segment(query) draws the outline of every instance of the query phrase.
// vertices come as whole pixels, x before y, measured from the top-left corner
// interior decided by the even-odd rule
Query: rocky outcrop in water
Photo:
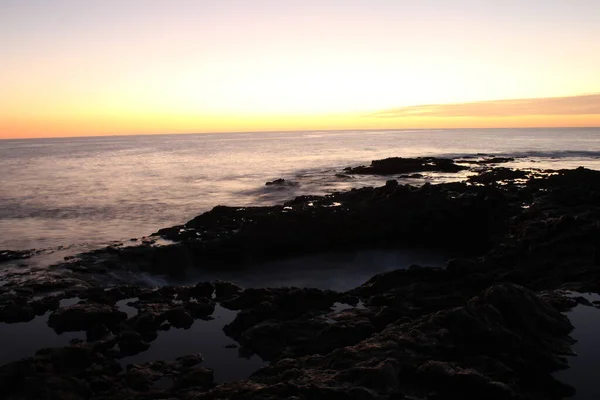
[[[282,178],[279,178],[272,181],[265,182],[265,186],[280,187],[285,187],[298,186],[297,182],[290,181]]]
[[[380,160],[373,160],[369,166],[347,167],[344,171],[351,174],[363,174],[382,175],[403,174],[421,172],[442,172],[453,173],[469,169],[469,168],[455,163],[452,159],[428,157],[409,158],[393,157]]]

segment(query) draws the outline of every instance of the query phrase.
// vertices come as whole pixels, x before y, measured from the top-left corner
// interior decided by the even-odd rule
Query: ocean
[[[266,205],[278,203],[302,194],[322,194],[356,187],[382,184],[387,177],[337,177],[344,167],[368,164],[371,160],[394,156],[438,156],[461,157],[485,154],[516,157],[515,162],[506,166],[541,168],[573,168],[579,166],[600,169],[600,128],[570,128],[566,129],[495,129],[273,132],[93,137],[15,140],[0,140],[0,170],[2,174],[0,190],[0,249],[58,248],[71,246],[81,250],[151,234],[163,227],[182,223],[217,205]],[[406,180],[416,184],[465,178],[460,175],[430,174],[419,180]],[[264,183],[278,178],[294,181],[297,185],[282,188],[267,187]]]

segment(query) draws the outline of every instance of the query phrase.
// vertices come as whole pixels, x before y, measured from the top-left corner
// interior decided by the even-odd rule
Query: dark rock
[[[489,164],[493,163],[495,164],[502,163],[513,162],[515,159],[511,157],[494,157],[486,159],[485,160],[484,158],[483,163],[487,163]]]
[[[403,179],[409,178],[410,179],[421,179],[425,177],[423,174],[415,173],[413,174],[411,174],[399,175],[398,178]]]
[[[446,265],[446,270],[451,273],[463,276],[472,273],[476,272],[482,268],[481,263],[478,263],[476,260],[463,258],[456,258],[448,261]]]
[[[212,283],[210,282],[200,282],[193,286],[195,287],[190,289],[190,294],[192,297],[199,298],[211,298],[214,292],[214,287]]]
[[[36,356],[46,359],[51,363],[54,371],[60,373],[76,373],[90,366],[95,362],[97,358],[90,348],[81,346],[67,346],[69,347],[57,348],[48,348],[39,350],[36,354]]]
[[[58,297],[50,296],[42,299],[36,300],[29,303],[33,310],[36,316],[40,316],[44,314],[48,311],[52,311],[57,309],[60,305],[60,301]]]
[[[516,170],[502,167],[498,167],[481,173],[477,175],[472,176],[467,180],[472,183],[487,184],[485,185],[492,184],[499,182],[511,182],[515,180],[522,179],[526,179],[528,176],[527,172],[520,170]]]
[[[335,174],[335,177],[344,180],[351,180],[355,179],[351,176],[346,174],[337,173],[339,174]]]
[[[171,324],[167,323],[165,323],[161,325],[158,328],[158,330],[164,331],[168,331],[171,327]]]
[[[385,186],[387,188],[394,188],[398,186],[398,184],[397,180],[393,180],[393,179],[391,180],[387,180]]]
[[[31,257],[34,254],[35,250],[0,250],[0,262],[11,261],[13,260],[24,259]]]
[[[150,389],[152,385],[161,375],[161,374],[153,370],[147,365],[130,365],[125,375],[125,381],[127,382],[128,386],[137,391],[146,391]]]
[[[185,368],[187,368],[195,366],[203,362],[203,358],[201,354],[192,354],[194,355],[190,355],[177,358],[177,362],[182,366]]]
[[[88,342],[92,342],[104,339],[105,338],[110,335],[110,331],[109,330],[105,325],[101,324],[100,324],[93,327],[86,332],[86,339]]]
[[[480,160],[476,160],[466,159],[467,158],[456,161],[460,163],[473,164],[481,164],[479,165],[488,164],[498,164],[502,163],[513,162],[515,158],[509,157],[487,157],[489,158],[484,158]]]
[[[149,312],[141,313],[127,321],[127,325],[132,329],[137,332],[141,334],[145,334],[154,332],[159,329],[159,327],[163,321],[163,318],[159,318],[154,314]]]
[[[205,398],[223,398],[243,392],[247,398],[265,398],[282,396],[304,398],[353,398],[359,395],[374,398],[423,398],[506,399],[510,398],[559,399],[572,393],[568,388],[552,380],[548,372],[565,366],[560,357],[571,342],[567,335],[572,328],[567,318],[533,293],[519,286],[505,284],[491,287],[465,305],[425,315],[413,321],[398,321],[352,346],[341,347],[325,355],[283,359],[258,371],[246,383],[226,383],[208,392]],[[319,382],[316,387],[307,386],[308,382]]]
[[[593,303],[589,301],[589,300],[582,296],[579,296],[575,298],[575,299],[578,304],[581,304],[587,306],[593,306]]]
[[[296,186],[299,184],[298,183],[286,180],[282,178],[281,178],[271,181],[265,183],[265,186],[277,186],[281,187],[288,186]]]
[[[449,159],[429,157],[407,158],[393,157],[385,159],[372,161],[370,166],[349,167],[345,169],[346,172],[354,174],[364,174],[385,175],[400,174],[429,171],[448,172],[452,173],[468,169],[469,168],[455,164],[453,160]]]
[[[36,313],[33,307],[25,304],[19,304],[11,303],[13,304],[8,304],[0,308],[0,322],[14,323],[21,322],[27,322],[35,319]]]
[[[178,307],[171,309],[164,314],[164,318],[173,326],[177,328],[189,329],[192,325],[194,321],[194,317],[183,307]]]
[[[88,303],[74,305],[64,308],[60,308],[49,316],[48,325],[54,329],[58,333],[70,331],[85,331],[90,330],[99,324],[103,324],[108,327],[113,327],[117,325],[122,321],[127,319],[126,313],[120,312],[116,307],[100,304]]]
[[[122,354],[127,356],[134,355],[147,350],[150,346],[148,343],[144,342],[140,334],[136,332],[130,331],[124,331],[126,332],[121,332],[118,338],[118,345],[120,350]]]
[[[375,331],[370,319],[370,311],[354,310],[326,317],[322,314],[331,313],[330,307],[341,297],[338,293],[313,289],[293,289],[247,289],[237,298],[230,300],[235,306],[254,304],[249,308],[244,308],[236,317],[233,322],[224,327],[225,333],[237,340],[246,350],[250,350],[269,360],[306,354],[325,353],[342,346],[356,343]]]
[[[242,288],[230,282],[220,281],[214,281],[215,293],[215,297],[218,299],[223,299],[228,298],[242,291]]]
[[[195,387],[199,387],[203,390],[208,390],[214,386],[214,375],[212,370],[202,367],[197,367],[190,370],[177,379],[174,384],[174,390],[186,389]]]
[[[205,319],[209,318],[214,311],[216,305],[212,302],[207,300],[203,301],[191,302],[185,303],[185,307],[188,312],[196,319]]]

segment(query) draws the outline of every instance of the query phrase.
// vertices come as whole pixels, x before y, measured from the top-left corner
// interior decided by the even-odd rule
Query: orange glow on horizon
[[[63,116],[34,121],[14,119],[0,123],[0,138],[29,138],[154,134],[280,131],[323,130],[414,129],[500,128],[557,127],[600,127],[600,115],[575,115],[495,117],[423,117],[377,118],[357,114],[353,115],[295,116],[208,116],[202,117],[190,115],[88,116]]]
[[[513,107],[507,116],[480,100],[550,98],[600,92],[600,27],[595,16],[600,15],[600,1],[577,0],[577,6],[563,2],[546,3],[542,10],[533,2],[486,2],[431,0],[419,2],[404,0],[230,0],[174,0],[170,2],[144,0],[81,2],[62,0],[28,2],[8,0],[0,5],[0,48],[3,57],[0,78],[0,138],[165,133],[296,130],[600,126],[600,112],[573,113],[554,103],[541,104],[542,111],[525,102]],[[433,113],[418,105],[437,105]],[[407,107],[418,110],[419,116],[407,114]],[[461,102],[457,107],[438,106]],[[530,110],[523,116],[517,108]]]

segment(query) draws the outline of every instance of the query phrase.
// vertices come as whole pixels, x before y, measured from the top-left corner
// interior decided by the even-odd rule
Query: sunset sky
[[[0,138],[160,133],[319,129],[559,126],[600,126],[600,0],[541,1],[416,0],[97,0],[0,0]]]

